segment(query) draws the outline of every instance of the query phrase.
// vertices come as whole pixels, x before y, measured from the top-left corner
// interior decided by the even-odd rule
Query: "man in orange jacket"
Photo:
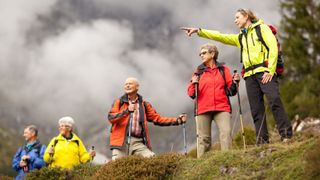
[[[165,126],[180,125],[186,122],[186,114],[182,114],[177,118],[173,118],[161,117],[153,108],[150,103],[146,102],[142,97],[142,96],[138,94],[139,84],[138,79],[131,77],[126,79],[124,86],[125,94],[121,97],[115,100],[110,111],[108,115],[108,119],[112,126],[111,128],[110,145],[112,152],[112,160],[124,157],[128,155],[138,154],[144,157],[150,157],[155,155],[151,150],[150,140],[148,130],[147,121],[152,122],[156,125]]]

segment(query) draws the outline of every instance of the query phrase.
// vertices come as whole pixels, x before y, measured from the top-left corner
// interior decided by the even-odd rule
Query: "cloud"
[[[216,29],[228,33],[238,33],[234,23],[233,13],[239,8],[252,8],[268,23],[279,23],[279,16],[275,1],[266,1],[257,3],[252,0],[242,1],[236,0],[228,1],[228,5],[223,1],[189,1],[179,0],[175,1],[145,0],[130,1],[96,0],[89,1],[81,0],[31,1],[16,1],[12,0],[0,2],[0,10],[3,14],[0,18],[0,54],[1,98],[8,99],[0,106],[13,109],[22,117],[22,121],[33,121],[47,125],[56,125],[57,119],[68,114],[74,117],[81,133],[99,132],[94,136],[90,136],[89,142],[98,142],[105,141],[104,129],[108,126],[106,122],[107,111],[115,98],[122,95],[123,81],[130,76],[136,76],[141,82],[140,92],[163,116],[176,116],[180,113],[187,111],[192,118],[193,106],[193,101],[187,97],[186,90],[192,71],[199,63],[198,51],[200,45],[209,41],[196,37],[187,37],[178,27],[183,26],[192,26]],[[239,51],[235,48],[216,43],[220,51],[220,59],[228,64],[232,69],[240,67],[239,60]],[[164,141],[180,135],[176,130],[169,129],[167,133],[161,135]],[[194,131],[190,132],[189,142],[194,141],[195,137]],[[156,148],[162,148],[160,142],[155,144]],[[190,119],[190,126],[194,127],[194,122]],[[56,132],[49,127],[51,134]],[[105,148],[101,145],[100,149]]]

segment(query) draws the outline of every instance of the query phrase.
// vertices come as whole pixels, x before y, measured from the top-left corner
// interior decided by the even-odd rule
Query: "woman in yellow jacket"
[[[278,80],[276,74],[276,68],[278,56],[278,51],[276,39],[268,25],[264,24],[262,20],[257,18],[251,10],[239,9],[235,15],[235,24],[240,28],[240,33],[236,34],[223,34],[217,31],[203,29],[199,28],[184,27],[180,28],[185,31],[188,36],[190,36],[194,33],[197,33],[201,37],[217,41],[240,48],[242,53],[241,58],[244,68],[244,76],[250,107],[256,130],[257,144],[269,143],[269,138],[266,120],[264,101],[263,96],[266,95],[274,117],[276,121],[279,133],[283,142],[288,142],[292,136],[292,127],[284,108],[280,98]],[[259,39],[257,33],[259,27],[260,31],[266,46]]]
[[[59,130],[60,134],[52,139],[47,147],[44,155],[44,159],[49,165],[51,167],[72,168],[73,166],[85,163],[91,160],[91,158],[95,156],[95,152],[96,151],[92,150],[88,153],[83,143],[80,139],[76,134],[72,132],[72,129],[74,124],[74,120],[70,117],[64,117],[59,120]]]

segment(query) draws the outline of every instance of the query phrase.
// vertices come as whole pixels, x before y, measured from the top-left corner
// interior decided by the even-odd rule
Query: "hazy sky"
[[[122,85],[126,77],[133,76],[140,80],[140,92],[163,116],[175,116],[183,112],[187,112],[192,116],[193,102],[187,95],[186,91],[188,82],[193,70],[200,62],[198,55],[199,46],[209,41],[195,36],[190,38],[179,30],[179,26],[193,26],[219,30],[228,33],[237,33],[238,30],[234,24],[234,12],[240,8],[251,8],[267,23],[278,25],[280,20],[278,1],[230,0],[202,0],[198,1],[186,0],[165,1],[161,0],[134,0],[130,1],[98,0],[64,0],[46,1],[30,0],[26,1],[10,0],[1,0],[0,5],[0,10],[2,14],[0,18],[0,75],[1,79],[0,90],[0,97],[7,100],[0,105],[21,116],[21,121],[37,121],[55,125],[60,117],[67,115],[74,116],[80,130],[99,132],[100,138],[106,140],[106,115],[115,97],[123,95]],[[220,52],[220,61],[224,61],[233,69],[240,69],[238,49],[210,41],[218,45]]]

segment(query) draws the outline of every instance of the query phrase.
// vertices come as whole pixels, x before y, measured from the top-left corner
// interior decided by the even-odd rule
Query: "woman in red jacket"
[[[221,150],[227,150],[231,148],[231,129],[230,124],[231,114],[231,107],[228,96],[234,96],[237,92],[237,83],[240,79],[239,74],[236,74],[232,77],[228,67],[221,63],[217,62],[219,52],[216,46],[212,44],[201,45],[199,57],[200,55],[202,62],[195,71],[188,87],[188,94],[191,98],[196,100],[198,105],[195,111],[197,135],[197,158],[201,157],[206,152],[210,150],[211,144],[211,123],[213,119],[218,127],[220,132],[219,139],[220,137]],[[197,94],[196,98],[195,88],[198,87]]]

